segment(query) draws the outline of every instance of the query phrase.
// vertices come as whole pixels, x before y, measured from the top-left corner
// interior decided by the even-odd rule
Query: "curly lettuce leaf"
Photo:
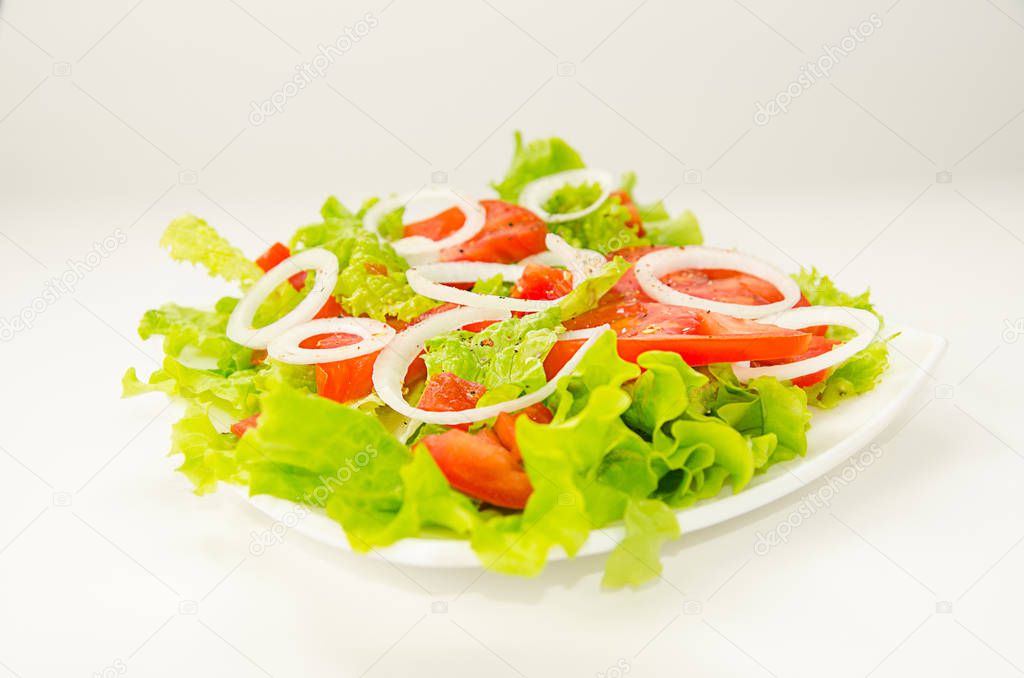
[[[236,438],[232,434],[219,433],[210,420],[208,414],[198,407],[190,407],[182,418],[172,426],[171,440],[172,444],[169,456],[180,454],[184,457],[183,463],[176,470],[182,473],[193,483],[195,493],[199,495],[207,494],[215,489],[218,482],[241,482],[244,477],[235,457]]]
[[[442,372],[451,372],[464,379],[481,384],[490,390],[507,385],[514,385],[528,392],[543,386],[547,380],[542,363],[562,330],[557,307],[542,312],[505,320],[491,325],[479,332],[457,330],[434,337],[426,342],[426,352],[423,357],[430,377]]]
[[[873,389],[889,366],[888,343],[893,337],[884,340],[877,339],[865,349],[842,364],[830,370],[826,379],[806,389],[811,404],[829,410],[845,400]],[[804,269],[793,277],[812,305],[827,305],[851,307],[869,311],[885,322],[870,300],[870,289],[858,295],[851,295],[840,290],[831,279],[813,268],[809,271]],[[848,328],[834,326],[829,328],[827,335],[831,339],[846,341],[853,337],[854,331]]]
[[[187,215],[178,218],[170,223],[161,237],[160,245],[168,249],[173,260],[188,262],[205,267],[210,276],[218,276],[230,282],[238,282],[244,287],[250,285],[263,275],[263,271],[236,247],[232,245],[203,220],[191,215]]]
[[[143,341],[153,336],[164,336],[163,349],[165,354],[177,358],[199,358],[214,362],[219,369],[228,373],[250,367],[252,360],[252,350],[228,339],[226,335],[227,321],[238,300],[228,297],[218,301],[213,312],[171,304],[145,312],[137,330]]]
[[[364,229],[359,216],[350,212],[336,198],[330,197],[321,211],[325,222],[307,226],[298,230],[291,240],[292,251],[321,246],[338,256],[340,270],[338,282],[334,293],[347,313],[356,316],[366,316],[382,321],[389,317],[409,321],[439,304],[435,301],[415,293],[408,284],[405,273],[408,263],[392,247]]]
[[[660,213],[647,213],[642,206],[640,209],[647,238],[652,245],[667,246],[678,246],[699,245],[703,243],[703,237],[697,217],[689,209],[683,212],[678,216],[672,219],[665,211],[663,218],[652,218],[661,215]]]
[[[235,420],[243,419],[257,412],[259,391],[256,382],[257,370],[240,371],[225,375],[215,371],[188,367],[173,357],[166,356],[161,368],[153,372],[146,383],[137,378],[135,368],[130,368],[122,378],[123,398],[150,392],[160,392],[169,396],[182,398],[194,405],[200,406],[204,411],[212,407],[227,414]]]
[[[553,192],[546,201],[543,206],[546,211],[551,214],[563,214],[581,210],[588,207],[594,203],[601,197],[602,191],[601,185],[597,183],[584,183],[577,185],[567,184]]]
[[[549,229],[575,247],[595,250],[604,254],[628,247],[650,244],[648,239],[640,237],[635,228],[627,225],[633,218],[633,214],[622,202],[620,196],[612,195],[599,208],[578,219],[549,224]],[[562,200],[567,202],[574,201],[586,204],[583,197],[575,198],[570,197],[572,193],[580,191],[580,187],[567,186],[559,190],[563,195]]]
[[[516,202],[523,187],[527,184],[542,177],[559,172],[581,168],[585,166],[579,154],[563,140],[557,137],[534,140],[524,146],[521,132],[517,131],[515,135],[515,151],[509,167],[502,181],[491,184],[503,201]]]
[[[628,270],[631,264],[621,257],[616,257],[611,261],[605,263],[599,272],[587,279],[559,300],[558,304],[563,322],[597,307],[600,300],[606,293],[612,289],[619,280]]]
[[[626,536],[611,553],[606,563],[602,584],[605,588],[616,589],[627,585],[636,587],[661,574],[663,568],[659,555],[664,542],[678,538],[680,534],[678,522],[675,514],[665,503],[655,500],[631,500],[627,505],[623,518],[626,531]]]

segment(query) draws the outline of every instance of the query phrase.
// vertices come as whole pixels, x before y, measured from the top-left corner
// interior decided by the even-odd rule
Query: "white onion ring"
[[[541,252],[531,255],[519,261],[519,265],[524,266],[533,264],[551,267],[566,266],[561,257],[549,250],[546,250]]]
[[[607,262],[606,258],[598,252],[588,249],[576,248],[568,244],[564,239],[557,235],[549,233],[546,237],[546,245],[551,252],[560,259],[572,275],[572,285],[574,289],[587,279],[597,274]]]
[[[410,365],[423,349],[426,341],[442,333],[456,329],[468,324],[489,320],[504,320],[511,316],[506,312],[467,307],[455,309],[432,316],[398,334],[390,344],[384,348],[374,364],[373,383],[378,396],[391,408],[403,415],[422,422],[443,425],[457,425],[489,419],[503,412],[514,412],[542,401],[556,391],[558,380],[574,371],[584,356],[608,326],[593,328],[587,341],[550,381],[538,390],[515,399],[493,405],[452,412],[433,412],[411,406],[401,393],[404,378]]]
[[[467,283],[502,275],[504,282],[515,282],[522,276],[523,266],[476,262],[446,262],[448,263],[427,264],[409,269],[406,274],[410,287],[419,294],[432,299],[454,303],[465,306],[495,310],[530,312],[542,311],[558,303],[557,300],[529,300],[483,294],[451,287],[440,283]]]
[[[792,308],[800,299],[800,288],[789,276],[772,265],[750,256],[731,251],[699,246],[688,246],[684,248],[673,248],[654,251],[640,258],[634,268],[637,281],[646,294],[659,302],[726,314],[739,318],[752,319],[762,318]],[[675,289],[661,281],[661,277],[680,269],[721,269],[734,270],[761,278],[775,286],[783,296],[782,301],[757,305],[749,305],[721,302],[690,295]]]
[[[305,365],[341,361],[374,353],[382,349],[396,334],[395,330],[385,323],[368,318],[338,317],[315,319],[297,326],[281,334],[269,343],[267,350],[270,357],[284,363]],[[362,339],[357,343],[339,347],[309,349],[301,346],[301,342],[316,335],[342,333],[358,336]]]
[[[231,340],[246,347],[260,349],[265,348],[269,342],[284,332],[313,318],[320,310],[331,295],[337,283],[339,264],[336,255],[322,248],[310,248],[288,257],[258,279],[237,304],[229,317],[226,333]],[[315,274],[313,287],[292,311],[276,321],[261,328],[254,328],[252,324],[259,307],[275,289],[291,277],[306,270],[313,270]]]
[[[610,173],[602,170],[584,169],[576,169],[548,175],[527,184],[520,193],[519,204],[531,211],[547,223],[557,223],[578,219],[598,209],[608,198],[613,188],[614,180]],[[585,208],[572,212],[557,214],[551,214],[542,207],[555,191],[566,185],[577,185],[585,183],[597,183],[603,191],[596,201]]]
[[[761,376],[771,376],[781,380],[791,380],[823,370],[842,363],[868,347],[880,331],[880,321],[873,313],[860,309],[831,306],[811,306],[792,309],[761,321],[788,329],[801,329],[823,325],[846,327],[857,332],[857,336],[847,342],[837,345],[827,352],[811,358],[781,365],[754,367],[746,365],[734,365],[734,372],[742,383]]]
[[[396,210],[419,200],[435,198],[449,199],[465,216],[465,224],[450,235],[437,241],[421,236],[413,236],[402,238],[392,243],[396,252],[414,264],[436,261],[441,250],[461,244],[479,233],[486,221],[486,211],[479,203],[469,200],[450,188],[433,188],[382,199],[369,208],[363,218],[363,224],[366,229],[379,235],[379,224],[384,217]]]

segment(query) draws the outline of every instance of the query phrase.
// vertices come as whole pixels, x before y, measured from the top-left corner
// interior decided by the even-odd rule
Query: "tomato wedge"
[[[289,248],[282,243],[276,242],[256,259],[256,264],[266,273],[291,256]],[[342,306],[332,295],[327,300],[322,308],[314,317],[319,318],[337,317],[345,314]],[[305,285],[307,273],[303,271],[290,277],[289,282],[297,291],[301,291]]]
[[[259,413],[238,421],[231,425],[230,430],[233,434],[240,438],[249,430],[256,427],[258,423]]]
[[[457,246],[443,250],[440,257],[442,261],[452,261],[461,260],[506,263],[513,263],[533,254],[546,250],[545,240],[547,233],[547,227],[541,219],[525,208],[498,200],[484,200],[479,203],[486,209],[486,222],[481,231],[471,239]],[[460,211],[459,218],[459,227],[465,221]]]
[[[510,452],[496,440],[495,434],[489,431],[473,434],[453,428],[445,433],[425,436],[422,441],[452,487],[472,497],[496,506],[513,509],[521,509],[525,507],[533,488],[522,466]]]
[[[755,367],[781,365],[811,358],[824,354],[842,342],[815,335],[812,339],[809,349],[805,353],[790,359],[752,361],[751,365]],[[828,375],[827,369],[792,379],[793,384],[800,387],[808,387],[824,380]]]
[[[453,207],[427,219],[405,225],[403,232],[404,237],[420,236],[435,240],[439,240],[450,235],[461,227],[465,221],[465,217],[460,209]]]
[[[369,395],[373,389],[372,376],[374,363],[380,351],[346,360],[316,364],[315,371],[317,393],[322,396],[342,403],[349,402]],[[335,348],[354,344],[360,341],[359,336],[343,333],[332,333],[308,338],[299,344],[304,348]],[[426,376],[426,367],[421,358],[417,358],[410,366],[405,379],[406,383],[418,381]]]
[[[474,408],[486,391],[485,386],[461,378],[450,372],[441,372],[430,378],[418,403],[420,409],[437,412],[460,411]]]
[[[525,416],[532,421],[545,424],[551,422],[553,415],[543,404],[537,403],[526,408],[520,412],[512,414],[504,413],[499,414],[494,424],[493,431],[497,439],[513,456],[515,460],[521,462],[521,454],[515,432],[515,423],[520,417]],[[483,429],[489,432],[490,429]]]
[[[811,342],[811,335],[805,332],[785,329],[770,325],[700,310],[657,303],[634,301],[602,306],[567,322],[568,329],[580,329],[609,324],[618,336],[618,353],[623,359],[634,362],[640,354],[650,350],[677,352],[691,367],[714,363],[793,358],[807,352]],[[545,360],[545,372],[551,377],[565,364],[585,341],[581,339],[557,342]]]
[[[525,268],[522,275],[513,288],[511,295],[514,298],[533,300],[553,300],[563,297],[572,290],[572,276],[568,271],[551,267],[535,264],[528,264]]]

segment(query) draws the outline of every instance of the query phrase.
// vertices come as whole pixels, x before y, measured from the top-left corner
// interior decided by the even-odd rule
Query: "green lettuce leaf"
[[[601,298],[614,287],[617,282],[628,270],[631,264],[621,257],[616,257],[611,261],[606,263],[599,272],[585,281],[559,300],[558,306],[561,312],[561,318],[564,322],[596,307]]]
[[[515,134],[515,150],[513,158],[504,178],[499,183],[492,183],[492,187],[497,191],[501,200],[512,202],[516,202],[523,187],[527,184],[544,176],[564,171],[583,168],[584,164],[578,153],[560,138],[538,139],[524,145],[521,134],[518,130]]]
[[[228,297],[218,301],[213,312],[180,306],[176,304],[167,304],[157,309],[146,311],[137,330],[143,341],[153,336],[164,336],[163,348],[166,355],[178,358],[200,357],[215,363],[219,369],[228,373],[251,367],[252,350],[228,339],[226,335],[227,321],[238,300]]]
[[[830,370],[826,379],[806,389],[811,404],[829,410],[845,400],[873,389],[889,366],[889,350],[888,343],[894,336],[884,340],[877,339],[865,349],[842,364]],[[831,279],[813,268],[809,271],[803,268],[800,273],[793,276],[804,295],[814,305],[827,305],[851,307],[872,312],[884,325],[884,320],[870,301],[870,289],[858,295],[851,295],[838,289]],[[854,331],[847,328],[831,326],[826,337],[845,342],[854,336]]]
[[[230,282],[239,282],[243,287],[250,285],[263,275],[263,271],[237,248],[233,246],[203,220],[191,215],[177,218],[170,223],[161,237],[160,244],[169,250],[171,257],[177,261],[184,261],[205,267],[211,276],[218,276]]]
[[[575,247],[592,249],[605,254],[627,247],[649,244],[649,239],[638,237],[636,229],[626,225],[633,217],[631,211],[623,205],[620,196],[611,196],[598,209],[578,219],[549,224],[549,229]],[[584,196],[573,198],[572,194],[586,188],[567,186],[560,190],[563,201],[572,204],[580,203],[585,205]]]
[[[651,244],[665,246],[678,246],[699,245],[703,243],[703,237],[697,217],[688,209],[675,218],[670,218],[663,208],[664,218],[653,219],[653,216],[662,216],[658,212],[646,213],[642,207],[641,212],[647,237]]]
[[[182,465],[176,469],[187,477],[193,483],[196,494],[202,495],[213,491],[219,481],[240,483],[244,476],[235,458],[236,437],[230,434],[219,433],[212,424],[206,412],[197,407],[190,407],[182,418],[172,426],[172,444],[170,455],[181,454],[185,457]]]
[[[495,323],[477,333],[457,329],[426,341],[426,352],[423,357],[430,377],[442,372],[450,372],[491,389],[507,385],[515,385],[526,391],[535,390],[547,382],[542,362],[562,331],[559,310],[554,307],[545,311]]]
[[[259,390],[256,384],[257,370],[246,370],[225,375],[215,371],[188,367],[173,357],[166,356],[161,368],[153,372],[146,383],[137,378],[135,368],[130,368],[122,378],[123,398],[150,392],[160,392],[173,397],[180,397],[206,411],[212,407],[237,420],[250,416],[258,411]]]
[[[604,587],[614,589],[628,585],[636,587],[661,574],[663,567],[660,561],[660,553],[663,542],[679,538],[680,532],[676,515],[665,503],[655,500],[630,500],[623,515],[627,534],[609,556],[602,581]]]
[[[340,269],[339,279],[334,292],[345,311],[354,317],[363,315],[379,320],[391,317],[408,322],[439,303],[414,292],[407,282],[405,273],[409,264],[388,244],[381,241],[362,227],[360,216],[352,214],[334,197],[328,199],[321,211],[325,218],[323,223],[310,225],[299,229],[291,240],[292,251],[298,251],[312,247],[322,247],[332,252],[338,257]]]

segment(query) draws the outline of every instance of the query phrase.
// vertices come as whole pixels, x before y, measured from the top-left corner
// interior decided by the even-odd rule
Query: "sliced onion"
[[[371,232],[379,234],[379,224],[384,217],[398,209],[421,200],[441,198],[452,202],[466,216],[463,226],[448,236],[439,240],[434,240],[421,236],[412,236],[399,239],[393,243],[396,252],[414,264],[436,261],[441,250],[461,244],[476,235],[483,227],[486,221],[486,210],[477,202],[469,200],[450,188],[431,188],[412,193],[382,199],[367,210],[363,220],[364,227]]]
[[[559,379],[573,372],[607,326],[590,329],[587,341],[550,381],[538,390],[515,399],[493,405],[452,412],[434,412],[413,407],[405,399],[402,392],[404,378],[410,365],[423,349],[428,340],[440,334],[476,322],[507,319],[510,315],[506,312],[467,307],[455,309],[432,316],[398,334],[392,342],[382,350],[374,365],[373,382],[377,394],[389,407],[405,416],[422,422],[443,425],[454,425],[486,420],[504,412],[514,412],[542,401],[555,392]]]
[[[599,208],[608,198],[613,189],[613,176],[606,171],[589,169],[578,169],[556,173],[540,178],[526,185],[520,193],[520,204],[530,210],[545,222],[554,223],[569,221],[583,217]],[[595,202],[583,209],[568,213],[552,214],[546,211],[543,206],[555,191],[567,185],[579,185],[586,183],[597,183],[602,189],[601,194]]]
[[[385,323],[367,318],[338,317],[315,319],[295,327],[283,333],[270,342],[267,348],[269,356],[281,362],[304,365],[340,361],[371,354],[381,350],[396,334],[395,330]],[[342,333],[358,336],[362,339],[357,343],[339,347],[310,349],[302,347],[301,343],[308,338],[320,335]]]
[[[505,282],[515,282],[522,276],[523,266],[476,262],[447,262],[449,263],[427,264],[409,269],[406,273],[408,281],[413,290],[422,295],[432,299],[454,303],[470,307],[496,310],[530,312],[542,311],[556,304],[558,300],[529,300],[483,294],[451,287],[442,283],[466,283],[501,275]]]
[[[585,280],[593,276],[600,271],[607,262],[606,258],[595,250],[576,248],[570,245],[560,236],[549,233],[546,237],[546,244],[549,250],[560,259],[572,275],[573,288],[578,287]]]
[[[737,318],[756,319],[790,309],[799,301],[801,293],[798,285],[786,274],[772,265],[753,257],[733,251],[697,246],[690,246],[683,248],[673,248],[654,251],[640,258],[634,268],[637,280],[643,291],[658,302],[727,314]],[[782,301],[757,305],[749,305],[721,302],[690,295],[675,289],[660,280],[664,276],[681,269],[721,269],[734,270],[761,278],[775,286],[783,296]]]
[[[531,255],[519,261],[519,265],[524,266],[533,264],[551,267],[565,266],[563,259],[555,253],[549,250],[545,250],[536,254]]]
[[[762,321],[787,329],[801,329],[823,325],[847,327],[858,333],[854,338],[818,356],[786,364],[760,367],[752,367],[745,365],[735,365],[734,370],[737,378],[744,382],[762,376],[771,376],[781,380],[790,380],[818,372],[844,362],[869,346],[880,330],[880,322],[877,316],[865,310],[845,307],[825,306],[811,306],[788,310],[776,316],[762,319]]]
[[[262,276],[247,292],[232,311],[227,324],[226,335],[233,341],[250,348],[264,348],[275,338],[284,332],[313,318],[320,310],[333,292],[338,279],[339,263],[336,255],[322,248],[311,248],[288,257]],[[313,287],[292,311],[276,321],[261,328],[253,328],[253,320],[260,306],[277,287],[293,276],[306,270],[313,270],[315,274]]]

